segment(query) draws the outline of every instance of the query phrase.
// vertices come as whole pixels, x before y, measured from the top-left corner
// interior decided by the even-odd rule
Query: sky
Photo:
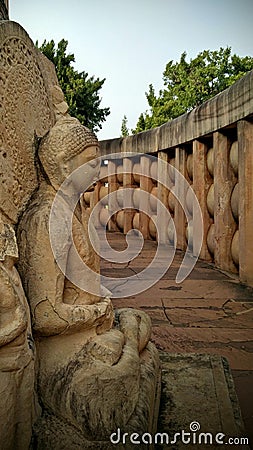
[[[57,43],[63,38],[69,41],[67,52],[75,54],[75,69],[106,80],[100,92],[102,99],[101,106],[110,108],[111,112],[101,130],[97,133],[99,140],[120,137],[122,118],[126,115],[129,129],[135,128],[139,115],[149,108],[145,95],[151,82],[157,92],[163,88],[163,75],[167,62],[171,60],[178,61],[183,51],[187,52],[188,59],[192,58],[205,49],[216,50],[222,47],[231,46],[233,52],[241,56],[253,55],[253,0],[98,0],[9,0],[10,19],[19,23],[27,32],[33,41],[53,40]]]

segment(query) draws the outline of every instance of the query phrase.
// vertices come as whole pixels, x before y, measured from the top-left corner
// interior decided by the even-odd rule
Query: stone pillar
[[[239,273],[241,281],[253,286],[253,123],[246,120],[242,120],[238,122],[238,143],[239,165],[239,245]]]
[[[168,208],[168,190],[166,186],[171,187],[172,183],[169,177],[169,173],[167,164],[168,164],[170,159],[168,153],[164,151],[158,152],[158,198],[157,209],[157,216],[159,219],[157,222],[159,229],[160,243],[164,244],[168,244],[169,241],[168,236],[168,226],[170,214],[168,210],[166,211],[165,207]],[[163,208],[160,203],[161,201],[164,206]]]
[[[230,164],[229,157],[231,142],[228,137],[220,132],[215,132],[213,135],[214,161],[214,213],[215,235],[215,246],[214,257],[216,266],[224,270],[232,272],[237,272],[237,269],[232,259],[231,252],[231,242],[236,229],[236,224],[232,214],[230,201],[232,190],[236,182],[236,178],[233,172],[232,166]]]
[[[118,186],[117,179],[117,166],[116,162],[112,160],[108,160],[108,193],[110,194],[116,191],[117,191]],[[111,213],[111,211],[116,211],[117,207],[117,202],[116,195],[113,196],[113,199],[109,194],[109,198],[108,205],[109,213]],[[116,223],[116,216],[114,215],[109,221],[108,226],[108,230],[111,231],[118,231],[118,227]]]
[[[194,191],[199,203],[202,214],[203,220],[203,242],[200,253],[199,257],[204,260],[209,261],[213,260],[209,252],[207,244],[207,233],[212,221],[207,208],[207,193],[212,182],[212,178],[207,168],[207,154],[208,148],[207,144],[196,140],[193,143],[193,186]],[[198,219],[197,212],[193,209],[193,253],[196,254],[195,248],[198,242],[199,236],[194,232],[195,228],[195,224]]]
[[[133,217],[135,213],[134,209],[131,206],[133,205],[133,201],[132,199],[133,193],[128,192],[124,192],[124,198],[123,202],[125,208],[127,208],[128,209],[124,209],[124,234],[128,234],[126,233],[133,228],[132,225]],[[133,171],[133,162],[132,158],[128,158],[126,156],[123,160],[123,167],[124,171],[123,176],[123,185],[124,189],[131,188],[135,187],[134,186]]]
[[[184,211],[186,206],[185,205],[186,196],[185,187],[184,183],[181,183],[179,177],[177,172],[175,178],[175,189],[176,195],[180,197],[181,201],[181,205],[177,200],[175,206],[175,211],[174,220],[176,229],[177,239],[177,249],[185,250],[187,246],[186,243],[186,219]],[[187,179],[187,153],[184,148],[176,147],[175,158],[176,162],[175,168]]]
[[[150,177],[150,168],[151,162],[150,158],[146,156],[142,156],[140,161],[141,167],[140,185],[140,189],[147,192],[151,191],[153,185],[152,181]],[[148,198],[146,196],[140,195],[140,231],[142,234],[144,239],[148,239],[150,237],[149,230],[149,216],[142,211],[148,212],[150,209]]]

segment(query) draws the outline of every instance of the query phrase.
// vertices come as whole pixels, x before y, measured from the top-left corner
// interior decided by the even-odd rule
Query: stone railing
[[[175,224],[177,239],[177,248],[185,250],[188,244],[194,250],[194,240],[199,238],[194,232],[197,212],[193,207],[191,197],[185,192],[185,204],[180,205],[173,193],[178,189],[173,170],[164,171],[164,166],[161,162],[168,162],[182,174],[193,189],[198,200],[203,215],[203,242],[199,257],[205,261],[214,262],[216,267],[228,272],[238,273],[240,281],[253,286],[253,89],[253,71],[226,90],[188,113],[157,128],[128,137],[100,141],[102,155],[108,156],[108,165],[101,168],[102,177],[96,186],[90,202],[89,194],[85,194],[87,202],[94,204],[101,200],[104,205],[100,212],[100,222],[106,224],[109,216],[106,194],[117,191],[117,203],[122,209],[109,220],[108,225],[109,230],[120,230],[126,234],[131,228],[138,228],[142,233],[144,238],[156,238],[156,224],[164,219],[158,212],[154,196],[161,200],[169,210]],[[153,194],[150,201],[151,218],[140,209],[140,189]],[[122,189],[134,186],[133,201],[134,210],[124,207],[124,197]],[[174,236],[173,229],[170,225],[165,227],[159,226],[162,231],[161,238],[165,244],[173,244]],[[116,159],[110,159],[110,154],[119,154]],[[192,219],[186,220],[185,209]],[[153,155],[156,159],[151,161],[148,155]]]

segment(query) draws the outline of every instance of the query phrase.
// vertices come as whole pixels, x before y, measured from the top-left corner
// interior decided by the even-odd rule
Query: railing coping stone
[[[130,136],[99,141],[102,155],[108,155],[119,152],[144,153],[151,153],[179,146],[196,139],[209,135],[214,132],[223,128],[229,127],[238,121],[250,117],[253,113],[253,69],[231,86],[211,99],[205,102],[188,113],[186,113],[173,120],[167,122],[159,127]]]

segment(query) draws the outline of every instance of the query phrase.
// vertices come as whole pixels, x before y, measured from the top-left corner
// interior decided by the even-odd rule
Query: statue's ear
[[[57,165],[59,172],[59,173],[61,176],[60,184],[64,181],[69,174],[68,167],[67,163],[65,159],[65,152],[59,152],[56,157]]]
[[[41,161],[42,166],[49,181],[54,188],[54,189],[58,190],[69,174],[67,168],[68,170],[67,164],[65,160],[65,153],[63,152],[59,152],[55,157],[55,161],[51,163],[47,161],[43,161],[43,158],[40,159]]]

